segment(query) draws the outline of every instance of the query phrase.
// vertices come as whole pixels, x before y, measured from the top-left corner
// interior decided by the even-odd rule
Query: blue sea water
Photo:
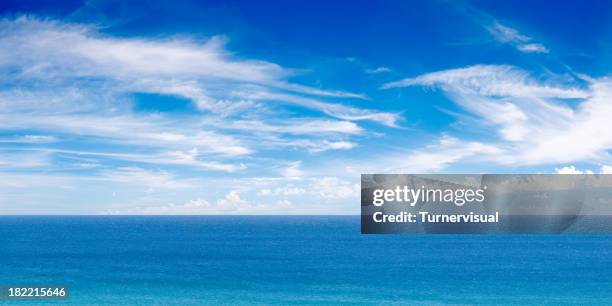
[[[551,304],[612,305],[612,236],[603,235],[513,236],[443,235],[360,235],[359,217],[315,216],[242,216],[222,217],[218,216],[88,217],[15,217],[0,217],[0,284],[69,284],[71,297],[67,300],[49,303],[150,305],[243,304],[470,304]],[[14,304],[28,304],[20,300]]]

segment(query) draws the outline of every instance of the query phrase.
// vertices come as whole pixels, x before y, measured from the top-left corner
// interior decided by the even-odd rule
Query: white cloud
[[[24,152],[6,151],[2,150],[4,151],[0,151],[0,169],[14,169],[39,168],[49,166],[51,162],[49,154],[45,152]]]
[[[236,210],[249,204],[245,201],[246,200],[241,199],[239,195],[237,190],[232,190],[223,198],[218,200],[217,203],[219,206],[230,210]]]
[[[500,149],[494,146],[477,142],[462,141],[456,138],[445,135],[441,137],[437,143],[428,145],[421,149],[401,155],[392,156],[384,163],[388,166],[384,171],[396,173],[426,173],[439,171],[452,164],[470,157],[479,156],[478,161],[480,163],[488,159],[501,153]]]
[[[242,170],[247,167],[243,164],[231,164],[214,161],[209,161],[203,160],[198,157],[199,153],[197,149],[196,148],[186,151],[178,151],[166,152],[155,154],[103,154],[103,156],[146,163],[189,166],[205,169],[232,172]]]
[[[238,120],[227,124],[222,128],[229,129],[234,129],[263,132],[269,132],[287,134],[306,134],[310,135],[315,134],[336,133],[343,134],[359,134],[363,133],[363,129],[353,122],[347,121],[342,121],[322,120],[311,118],[306,119],[300,119],[286,120],[278,124],[268,124],[262,121],[246,120]]]
[[[112,37],[95,26],[26,17],[0,19],[0,79],[5,85],[0,92],[0,129],[6,136],[0,142],[8,144],[18,154],[37,152],[37,157],[17,160],[7,155],[0,158],[0,166],[6,168],[85,169],[116,168],[117,164],[141,167],[157,166],[172,170],[176,167],[231,172],[236,172],[267,158],[260,150],[302,150],[313,153],[335,150],[347,150],[358,146],[351,138],[367,132],[353,121],[368,120],[395,127],[400,115],[352,106],[343,99],[369,99],[364,94],[306,86],[289,82],[287,78],[297,72],[267,61],[245,58],[228,51],[223,36],[201,39],[182,36],[152,37]],[[190,100],[197,109],[188,116],[175,116],[159,112],[140,112],[134,109],[133,93],[146,93]],[[318,111],[320,116],[303,117],[285,112],[283,103]],[[53,157],[63,158],[86,157],[95,158],[95,162],[59,163]],[[292,177],[300,177],[302,171],[297,163],[285,172]],[[216,118],[206,123],[205,117]],[[28,147],[16,145],[27,142]]]
[[[21,68],[18,78],[34,78],[51,79],[56,82],[69,78],[98,77],[117,82],[113,87],[122,87],[126,90],[172,94],[192,99],[200,109],[222,112],[233,104],[226,100],[227,93],[240,86],[262,86],[274,92],[287,91],[309,95],[325,97],[366,99],[365,95],[336,90],[328,90],[289,83],[283,79],[295,72],[266,61],[238,59],[225,49],[223,37],[214,37],[206,41],[202,41],[186,38],[147,39],[143,38],[114,38],[99,33],[94,26],[71,24],[25,17],[15,19],[3,19],[0,23],[0,51],[0,67]],[[287,97],[300,98],[292,94],[283,94]],[[205,90],[204,83],[209,87]]]
[[[114,76],[118,78],[129,77],[171,76],[209,77],[245,81],[263,81],[276,80],[289,73],[277,65],[262,61],[233,59],[223,48],[224,38],[216,37],[204,42],[197,42],[189,39],[175,38],[160,40],[125,38],[113,38],[99,34],[94,27],[21,17],[14,20],[6,19],[0,22],[0,47],[10,49],[11,56],[0,57],[0,65],[19,65],[32,68],[22,71],[24,75],[52,74],[59,76]]]
[[[337,177],[323,177],[321,178],[315,178],[310,188],[314,192],[319,194],[323,198],[329,200],[341,199],[348,198],[356,198],[360,196],[360,189],[359,184],[354,184],[347,181],[342,180]]]
[[[561,168],[557,168],[556,167],[555,172],[559,174],[593,174],[596,173],[592,170],[587,169],[583,170],[578,170],[575,166],[571,165],[570,166],[566,166]],[[602,165],[598,173],[601,174],[612,174],[612,167],[607,165]]]
[[[24,135],[22,136],[16,136],[10,137],[0,138],[0,143],[29,143],[33,144],[40,143],[47,143],[56,142],[57,138],[53,136],[43,135]]]
[[[512,28],[505,26],[498,22],[495,22],[486,28],[495,38],[501,42],[508,43],[524,43],[530,40],[530,38],[520,33],[516,30]]]
[[[537,43],[531,43],[529,44],[520,45],[516,48],[519,50],[526,53],[549,53],[549,51],[544,45]]]
[[[301,161],[294,161],[282,170],[282,173],[283,177],[290,179],[297,179],[301,178],[304,174],[304,172],[301,168]]]
[[[612,136],[609,132],[609,119],[612,114],[612,107],[609,102],[612,97],[612,81],[606,78],[597,80],[590,84],[591,97],[583,100],[576,108],[571,110],[568,117],[544,117],[544,126],[532,119],[524,124],[525,128],[529,130],[530,137],[525,142],[529,147],[517,158],[534,163],[553,162],[592,161],[604,160],[608,158],[607,150],[612,149]],[[553,103],[548,101],[548,105]]]
[[[612,174],[612,166],[606,165],[602,165],[600,169],[600,173],[603,174]]]
[[[353,148],[357,146],[355,143],[347,141],[333,141],[321,140],[317,141],[313,140],[289,140],[285,141],[285,145],[291,147],[303,148],[307,148],[309,152],[314,153],[322,152],[330,150],[348,150]]]
[[[490,34],[498,41],[502,43],[508,44],[514,46],[518,50],[525,53],[549,53],[549,50],[543,44],[539,43],[534,43],[532,38],[523,34],[519,33],[517,30],[501,24],[496,20],[489,25],[485,27]]]
[[[441,88],[449,97],[469,114],[476,116],[477,120],[473,126],[483,131],[496,131],[502,138],[492,145],[500,149],[495,159],[500,164],[530,165],[539,164],[556,164],[580,161],[603,162],[609,159],[607,151],[612,149],[612,136],[609,132],[609,119],[612,115],[612,107],[609,102],[612,97],[612,81],[606,77],[597,79],[587,78],[587,88],[581,88],[574,84],[556,84],[536,80],[523,70],[509,66],[476,65],[471,67],[435,72],[387,84],[385,88],[409,86],[435,86]]]
[[[257,194],[261,196],[267,196],[273,194],[271,189],[263,188],[265,189],[261,189]]]
[[[363,94],[358,94],[349,92],[334,90],[326,90],[304,86],[303,85],[287,83],[288,82],[280,82],[276,83],[272,83],[274,87],[286,90],[310,95],[326,97],[344,98],[367,99],[369,98]]]
[[[35,188],[39,189],[42,187],[53,187],[71,185],[74,183],[72,176],[55,174],[25,174],[17,172],[0,171],[0,187],[7,187],[6,189],[2,189],[2,194],[5,195],[9,194],[11,190],[24,188]],[[23,193],[23,190],[19,190],[19,193]],[[29,195],[24,193],[23,195]]]
[[[384,67],[376,67],[378,68],[370,69],[366,69],[366,73],[371,74],[376,74],[390,72],[391,70],[390,68]]]
[[[556,86],[552,84],[543,84],[530,77],[529,73],[525,71],[509,65],[475,65],[464,68],[452,69],[429,73],[412,78],[408,78],[398,81],[387,83],[383,85],[384,89],[400,87],[419,86],[438,86],[447,91],[451,91],[463,94],[472,94],[489,97],[545,98],[585,98],[589,96],[589,92],[579,88]]]
[[[132,153],[113,153],[78,150],[50,149],[42,149],[22,150],[25,151],[38,151],[48,153],[58,153],[79,156],[89,156],[117,160],[130,161],[140,163],[163,165],[170,165],[189,166],[201,169],[218,171],[233,172],[246,169],[246,166],[242,163],[236,164],[217,162],[219,161],[209,161],[205,160],[201,157],[197,148],[184,151],[165,151],[157,153],[142,154]]]
[[[281,93],[276,93],[259,90],[250,90],[248,91],[239,91],[234,93],[242,98],[259,101],[275,101],[285,103],[293,104],[323,112],[329,116],[344,120],[354,121],[367,120],[376,122],[388,126],[393,127],[397,126],[397,122],[401,117],[397,114],[358,108],[342,104],[326,102],[311,98]]]
[[[476,65],[469,67],[429,73],[420,76],[386,84],[385,88],[412,86],[436,86],[441,88],[457,103],[468,111],[493,124],[501,127],[499,133],[504,139],[512,141],[520,141],[531,135],[531,129],[526,126],[530,121],[544,129],[549,122],[548,118],[558,122],[571,119],[572,111],[569,107],[556,103],[547,102],[546,99],[557,98],[587,98],[591,93],[580,88],[565,87],[548,84],[541,84],[529,76],[527,72],[511,66]]]
[[[320,152],[328,150],[346,150],[354,148],[356,145],[355,143],[344,141],[339,141],[333,142],[327,141],[323,141],[322,143],[315,146],[310,149],[311,152]]]
[[[290,196],[301,195],[306,193],[306,189],[302,188],[289,184],[289,185],[278,187],[272,190],[272,189],[265,188],[260,190],[257,194],[261,196],[280,196],[278,195],[286,196]]]
[[[192,175],[191,171],[239,172],[252,165],[259,170],[260,163],[265,163],[273,171],[285,162],[266,156],[271,151],[295,151],[318,152],[353,148],[357,144],[349,138],[365,134],[365,130],[353,121],[368,120],[394,126],[399,115],[351,106],[347,101],[369,99],[364,94],[310,87],[289,82],[288,77],[296,72],[273,63],[237,55],[227,50],[222,36],[206,40],[186,37],[115,37],[105,34],[94,26],[71,24],[27,17],[0,21],[0,115],[1,144],[0,170],[20,173],[0,174],[9,181],[1,181],[3,200],[39,208],[48,205],[51,213],[72,213],[117,206],[120,213],[193,213],[254,212],[273,213],[293,207],[283,196],[299,196],[305,189],[301,186],[272,188],[278,199],[266,204],[247,201],[236,191],[216,201],[199,199],[174,205],[164,204],[184,197],[183,193],[198,194],[199,179],[182,177]],[[139,111],[135,93],[145,93],[168,99],[162,103],[173,103],[187,98],[194,106],[187,115]],[[108,190],[139,195],[145,191],[161,198],[122,198],[120,203],[111,205],[106,195]],[[282,171],[290,181],[300,180],[304,174],[297,161]],[[87,203],[76,203],[80,193],[95,193]],[[316,111],[307,118],[292,110],[296,107]],[[28,210],[18,205],[11,205],[10,211],[20,213]],[[270,95],[251,97],[248,92],[264,92]],[[74,175],[58,175],[65,171],[75,171]],[[36,189],[34,193],[24,192],[25,187]],[[225,174],[209,174],[219,180]],[[204,122],[206,117],[215,118],[214,122]],[[204,186],[212,186],[217,182],[207,182]],[[286,104],[291,106],[291,112],[286,111]],[[145,202],[152,206],[140,207]],[[125,209],[131,205],[139,208]]]
[[[253,151],[245,146],[237,139],[231,136],[212,131],[198,131],[198,124],[168,119],[158,115],[137,116],[131,115],[105,115],[83,114],[77,116],[70,114],[59,115],[51,114],[31,114],[27,116],[9,114],[0,115],[0,129],[14,130],[27,127],[27,128],[64,133],[72,135],[95,137],[107,142],[112,142],[120,144],[138,145],[142,147],[185,149],[197,147],[201,152],[217,153],[229,156],[247,155]]]
[[[172,203],[166,205],[150,206],[139,206],[135,208],[123,210],[108,210],[103,212],[103,214],[120,215],[174,215],[176,214],[181,215],[202,214],[206,214],[214,206],[207,201],[199,198],[197,199],[188,201],[183,204],[179,204],[179,205]]]
[[[293,204],[288,200],[284,199],[268,204],[260,204],[250,202],[242,198],[237,190],[231,190],[223,197],[212,203],[206,200],[200,198],[188,201],[179,205],[172,203],[166,205],[150,206],[140,206],[132,209],[122,210],[108,210],[103,212],[103,214],[126,214],[149,215],[153,214],[176,215],[196,215],[219,214],[266,214],[282,212],[286,213],[293,208]]]
[[[593,174],[593,171],[589,170],[582,171],[575,168],[575,166],[571,165],[573,166],[567,166],[560,168],[556,168],[555,171],[558,174]]]
[[[109,160],[154,164],[161,166],[189,166],[200,169],[234,172],[245,169],[244,159],[266,158],[259,150],[285,150],[289,148],[311,152],[351,149],[358,145],[348,137],[365,134],[365,130],[352,121],[367,120],[394,127],[400,117],[396,114],[351,106],[345,99],[369,99],[363,94],[317,88],[289,82],[288,77],[297,73],[273,63],[237,55],[227,50],[223,36],[206,39],[175,36],[146,38],[140,37],[114,37],[91,25],[74,24],[30,17],[0,19],[0,78],[5,85],[0,92],[0,130],[9,135],[33,134],[19,139],[15,137],[0,139],[3,143],[37,143],[39,151],[54,154],[100,156],[102,167]],[[133,97],[135,93],[157,94],[162,97],[183,98],[190,100],[196,108],[187,116],[176,116],[159,112],[139,112]],[[288,116],[283,103],[320,112],[318,117]],[[108,149],[97,152],[76,149],[72,152],[52,148],[76,147],[95,143],[96,147]],[[216,122],[203,122],[204,116],[214,117]],[[54,136],[34,135],[51,132]],[[332,102],[322,99],[333,98]]]
[[[141,186],[154,189],[173,189],[194,187],[194,183],[192,180],[182,179],[178,179],[166,171],[153,171],[135,167],[121,167],[113,170],[105,170],[100,174],[100,178],[111,181],[123,184]]]

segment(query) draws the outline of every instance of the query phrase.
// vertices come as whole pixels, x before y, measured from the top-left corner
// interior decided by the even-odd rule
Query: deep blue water
[[[559,235],[553,236],[360,235],[359,217],[252,217],[0,217],[0,284],[69,284],[71,292],[70,304],[235,304],[239,303],[272,304],[302,303],[345,304],[355,303],[488,304],[612,304],[612,236]]]

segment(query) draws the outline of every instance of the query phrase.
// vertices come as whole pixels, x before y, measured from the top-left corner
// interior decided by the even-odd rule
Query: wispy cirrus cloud
[[[510,46],[523,53],[536,53],[545,54],[550,53],[550,50],[542,43],[530,36],[525,34],[514,27],[509,26],[503,23],[493,16],[485,12],[475,8],[465,3],[455,3],[454,7],[465,14],[469,18],[476,23],[492,37],[496,42]]]
[[[469,158],[483,162],[498,154],[503,152],[494,145],[482,143],[477,141],[466,141],[453,137],[444,134],[436,143],[426,145],[424,148],[418,149],[408,153],[403,156],[396,156],[387,162],[387,165],[392,165],[386,170],[395,173],[422,173],[437,172],[453,164]]]
[[[521,44],[517,46],[517,49],[525,53],[549,53],[549,51],[544,45],[537,43],[529,43],[527,44]]]
[[[351,150],[359,146],[359,141],[370,134],[365,122],[384,128],[397,127],[402,116],[393,112],[377,110],[367,106],[371,100],[366,94],[304,85],[291,81],[301,71],[228,51],[224,36],[205,38],[189,36],[117,37],[104,32],[103,27],[25,16],[0,20],[0,142],[0,177],[12,182],[0,184],[3,202],[24,204],[8,208],[4,213],[91,213],[94,209],[99,212],[139,213],[270,213],[295,209],[290,201],[309,202],[298,198],[315,178],[306,173],[300,160],[306,156],[323,157],[327,152]],[[273,176],[271,188],[278,191],[275,199],[258,199],[249,176],[264,174]],[[165,106],[182,105],[184,100],[188,105],[175,112],[164,111]],[[87,203],[75,203],[85,194],[90,195]],[[307,199],[322,197],[317,192],[308,192]],[[285,182],[294,182],[296,186],[285,189]],[[39,193],[25,194],[24,190],[37,189]],[[316,206],[322,213],[330,208]],[[217,190],[227,193],[219,197]]]
[[[191,179],[179,179],[167,171],[159,170],[148,170],[137,167],[120,167],[112,170],[106,169],[101,172],[99,178],[101,179],[126,185],[143,187],[149,189],[176,189],[195,187],[198,181]]]
[[[542,83],[531,77],[527,71],[508,65],[474,65],[469,67],[452,69],[428,73],[418,76],[384,84],[382,89],[413,86],[425,86],[440,87],[446,90],[491,97],[552,98],[585,98],[589,96],[589,92],[581,88]]]
[[[392,71],[391,69],[387,67],[381,67],[383,66],[375,68],[370,69],[366,69],[365,72],[369,74],[377,74],[390,72]]]
[[[12,136],[8,137],[0,138],[0,143],[19,143],[30,144],[45,143],[49,143],[57,141],[57,138],[52,136],[44,135],[18,135],[16,136]]]
[[[131,37],[115,37],[105,34],[97,26],[70,23],[25,16],[0,20],[0,79],[6,82],[0,93],[0,129],[10,134],[21,135],[35,131],[53,133],[45,137],[61,144],[88,142],[113,149],[107,152],[95,152],[111,159],[165,165],[193,165],[202,169],[234,171],[246,168],[243,163],[234,161],[236,157],[245,156],[260,158],[257,152],[260,148],[282,150],[288,146],[310,152],[351,149],[357,145],[347,138],[365,133],[356,121],[367,120],[394,127],[400,115],[352,106],[345,99],[367,100],[366,95],[337,90],[327,90],[289,82],[287,78],[297,72],[263,60],[239,58],[225,48],[225,38],[218,36],[207,39],[179,36],[147,38]],[[131,101],[132,93],[149,93],[186,98],[194,104],[196,111],[182,116],[162,113],[140,113],[134,110]],[[274,113],[290,105],[319,112],[319,118],[289,118],[280,122]],[[48,141],[29,139],[27,143],[52,144]],[[204,116],[215,116],[215,122],[202,122]],[[17,136],[11,136],[3,142],[17,143]],[[258,109],[257,113],[246,114],[252,109]],[[142,151],[150,152],[148,157],[143,155]],[[258,138],[261,133],[266,133],[266,137]]]
[[[28,65],[30,69],[21,69],[19,76],[26,77],[44,77],[51,75],[58,77],[93,76],[113,76],[117,78],[137,78],[156,77],[215,78],[240,81],[252,81],[263,82],[277,80],[291,72],[275,64],[263,61],[233,59],[223,48],[223,37],[216,37],[200,43],[187,38],[150,39],[128,38],[114,38],[100,34],[94,26],[63,23],[50,20],[42,20],[30,17],[20,17],[16,19],[3,19],[0,24],[0,44],[4,47],[11,45],[11,50],[6,50],[0,60],[1,65],[23,66]]]
[[[0,58],[0,67],[18,71],[11,74],[11,80],[39,78],[56,80],[55,84],[63,79],[96,78],[116,82],[111,85],[115,90],[155,92],[179,95],[194,100],[202,109],[213,110],[227,106],[227,88],[238,88],[245,85],[260,86],[269,91],[285,91],[324,97],[365,99],[365,95],[335,90],[326,90],[287,82],[284,78],[295,73],[291,70],[266,61],[237,59],[224,49],[224,39],[218,36],[201,42],[187,37],[175,37],[154,39],[134,38],[116,38],[101,34],[94,26],[63,23],[26,17],[14,19],[5,19],[0,22],[0,45],[4,51]],[[326,103],[320,101],[309,103],[288,92],[276,100],[302,101],[301,105],[325,110]]]
[[[260,121],[250,120],[239,120],[229,123],[222,128],[227,129],[247,130],[261,132],[268,132],[286,134],[332,134],[336,133],[341,134],[361,134],[365,132],[361,127],[354,123],[349,121],[342,121],[322,120],[315,118],[299,118],[301,119],[279,120],[273,123],[268,123]]]
[[[499,149],[494,155],[497,163],[504,164],[526,165],[563,163],[579,161],[602,162],[610,159],[608,152],[612,147],[612,136],[606,132],[609,128],[608,118],[612,115],[612,108],[609,102],[612,97],[612,82],[606,77],[597,79],[585,77],[587,84],[583,86],[577,82],[570,84],[557,84],[553,82],[537,81],[527,72],[512,66],[477,65],[469,67],[435,72],[386,84],[384,88],[415,86],[425,86],[439,88],[445,93],[467,113],[477,118],[476,125],[485,130],[495,127],[501,141],[489,144]]]
[[[373,121],[391,127],[396,127],[400,118],[400,114],[385,112],[371,111],[373,110],[359,108],[344,104],[330,103],[309,97],[299,96],[276,92],[272,92],[255,88],[256,89],[234,92],[235,95],[243,99],[259,101],[270,101],[297,105],[306,108],[317,110],[329,116],[339,119],[351,121],[360,121],[364,120]]]
[[[497,21],[493,21],[493,22],[485,26],[485,29],[498,41],[505,44],[508,44],[514,47],[518,50],[525,53],[549,53],[550,50],[540,43],[536,42],[530,37],[526,35],[522,34],[517,30],[513,28],[503,25]]]

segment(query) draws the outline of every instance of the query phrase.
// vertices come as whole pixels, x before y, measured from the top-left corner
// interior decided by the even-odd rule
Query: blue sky
[[[327,1],[288,2],[198,1],[86,1],[2,1],[0,33],[0,214],[351,214],[359,212],[359,173],[607,173],[611,171],[612,65],[612,3],[598,2],[558,1],[553,7],[549,1],[369,1],[331,4]]]

